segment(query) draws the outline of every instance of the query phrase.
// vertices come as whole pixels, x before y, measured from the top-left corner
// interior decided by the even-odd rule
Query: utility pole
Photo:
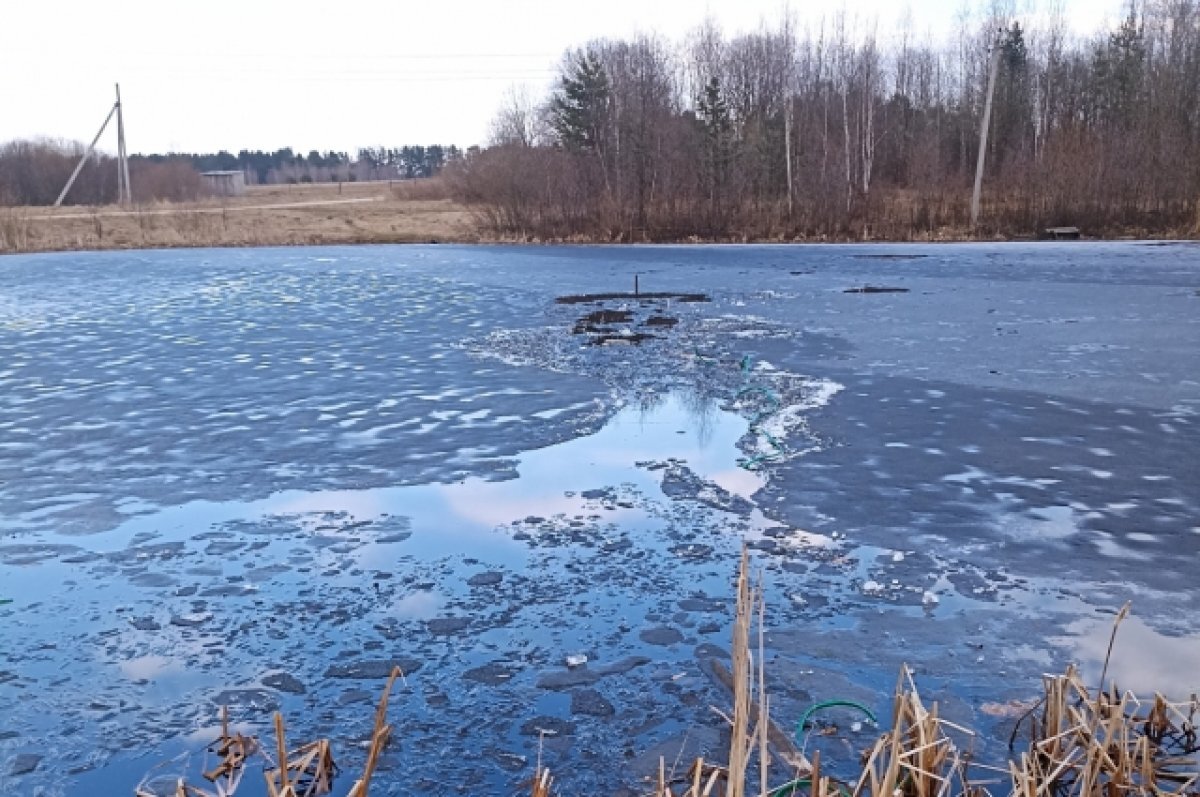
[[[971,226],[973,231],[977,228],[980,209],[980,202],[982,182],[995,86],[1000,65],[1002,52],[1002,48],[998,39],[993,47],[987,93],[980,135],[980,142],[971,208]]]
[[[127,155],[123,117],[123,106],[121,98],[119,84],[115,84],[116,99],[115,106],[117,114],[118,146],[118,203],[127,206],[132,204],[132,198]]]
[[[793,194],[792,155],[792,118],[793,104],[792,95],[790,91],[785,112],[785,149],[786,169],[788,213],[790,219],[793,215]]]
[[[114,115],[118,117],[118,203],[124,205],[131,204],[131,195],[127,156],[125,145],[122,106],[118,84],[116,90],[116,100],[96,134],[84,153],[55,202],[54,207],[60,206],[89,158]]]

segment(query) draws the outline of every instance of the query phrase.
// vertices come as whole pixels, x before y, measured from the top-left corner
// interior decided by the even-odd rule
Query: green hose
[[[812,785],[810,778],[800,778],[784,784],[769,792],[769,797],[791,797],[796,794],[798,789],[804,788],[811,789]],[[839,783],[837,786],[839,793],[845,797],[852,797],[852,792],[844,785]]]
[[[796,794],[798,788],[811,788],[811,779],[804,778],[794,780],[784,784],[769,792],[769,797],[782,797],[786,794],[789,797]]]
[[[869,718],[871,723],[877,724],[878,720],[872,710],[863,704],[856,701],[836,699],[817,703],[805,711],[797,723],[795,733],[797,741],[802,741],[804,727],[813,714],[825,709],[835,707],[847,707],[857,709]]]
[[[744,396],[758,394],[766,399],[768,407],[755,415],[751,420],[749,426],[750,431],[765,438],[773,450],[767,453],[758,454],[739,463],[742,468],[753,471],[758,469],[762,464],[782,459],[786,452],[784,444],[776,437],[762,428],[763,422],[778,411],[782,403],[778,395],[768,388],[760,385],[749,385],[742,388],[735,396],[735,400]],[[744,355],[740,363],[744,382],[748,377],[753,361],[750,355]]]
[[[796,726],[796,737],[798,742],[803,742],[803,729],[812,715],[822,710],[835,707],[847,707],[856,709],[863,713],[873,724],[877,724],[877,717],[871,709],[863,704],[856,701],[841,699],[835,699],[817,703],[806,710],[802,715]],[[810,778],[800,778],[784,784],[771,791],[767,797],[792,797],[797,794],[799,789],[804,788],[811,789],[812,783]],[[840,795],[844,797],[852,797],[852,792],[843,784],[838,783],[837,787]]]

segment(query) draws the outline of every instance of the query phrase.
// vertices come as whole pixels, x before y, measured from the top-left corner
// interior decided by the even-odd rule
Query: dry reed
[[[755,795],[768,797],[992,797],[990,792],[967,777],[971,751],[961,751],[954,738],[974,739],[974,732],[941,718],[937,702],[925,704],[909,667],[902,667],[893,698],[891,727],[864,754],[861,772],[851,785],[825,773],[819,753],[810,762],[770,719],[764,652],[765,607],[761,579],[752,584],[748,551],[743,547],[738,576],[731,670],[715,667],[716,676],[730,688],[733,706],[729,715],[714,708],[730,726],[730,742],[726,766],[699,757],[679,776],[662,757],[649,791],[656,797],[745,797],[756,753],[759,767]],[[1013,738],[1024,727],[1030,736],[1023,752],[1004,769],[1012,785],[1005,797],[1200,797],[1199,744],[1197,726],[1200,697],[1173,703],[1160,694],[1145,702],[1113,685],[1091,690],[1073,664],[1061,675],[1043,676],[1043,696],[1017,723]],[[277,761],[265,774],[270,797],[316,797],[330,793],[336,769],[328,740],[322,739],[288,753],[282,716],[275,714]],[[178,780],[171,797],[231,797],[236,790],[248,758],[257,753],[266,757],[255,739],[230,732],[227,712],[223,710],[221,735],[211,748],[221,762],[204,776],[217,788],[213,793]],[[378,705],[363,775],[350,788],[347,797],[367,797],[379,757],[393,734],[386,713],[395,681],[404,674],[393,668]],[[551,797],[556,782],[542,760],[540,742],[536,768],[528,784],[530,797]],[[793,778],[781,786],[769,787],[772,755],[790,768]],[[1128,604],[1116,615],[1109,651],[1110,657],[1120,623],[1128,614]],[[137,797],[161,797],[150,789],[146,776],[136,790]],[[757,614],[757,663],[751,644]],[[1108,675],[1107,658],[1100,682]]]
[[[403,671],[398,667],[394,667],[389,677],[376,712],[371,744],[363,776],[354,784],[347,797],[368,797],[369,785],[378,762],[378,757],[391,737],[392,727],[386,720],[387,711],[389,700],[395,681],[399,678],[403,678]]]
[[[760,767],[757,797],[988,797],[992,794],[969,778],[970,749],[961,751],[954,738],[973,740],[974,732],[941,718],[937,702],[926,705],[907,666],[902,667],[894,695],[891,727],[865,753],[861,772],[852,786],[823,773],[819,753],[810,761],[778,744],[795,773],[794,780],[771,789],[767,784],[770,764],[767,740],[776,743],[768,713],[762,638],[765,614],[760,587],[750,587],[748,555],[744,549],[738,579],[731,676],[715,670],[733,693],[732,717],[720,712],[732,729],[727,767],[697,757],[684,779],[670,780],[661,759],[653,797],[712,797],[723,784],[726,797],[745,797],[752,753],[757,748]],[[1174,704],[1158,693],[1146,703],[1116,688],[1089,690],[1074,665],[1061,676],[1044,676],[1043,697],[1017,725],[1028,722],[1030,738],[1027,751],[1009,765],[1011,788],[1006,797],[1197,797],[1200,793],[1199,743],[1196,723],[1200,698]],[[758,606],[758,669],[755,673],[750,645],[752,615]],[[1129,612],[1128,604],[1116,616],[1107,654],[1111,655],[1119,626]],[[1107,658],[1100,678],[1103,683],[1108,671]],[[546,792],[535,791],[533,797],[546,797]]]
[[[176,780],[169,797],[233,797],[240,784],[248,759],[256,753],[266,759],[264,774],[268,797],[319,797],[331,793],[338,768],[334,760],[330,740],[322,739],[303,745],[289,752],[286,739],[286,729],[282,715],[276,711],[274,719],[276,761],[272,761],[256,738],[230,732],[227,707],[222,707],[220,736],[209,749],[221,759],[216,767],[203,773],[203,777],[213,783],[215,792],[188,784],[182,777]],[[396,680],[404,676],[399,667],[394,667],[390,675],[375,714],[371,743],[363,774],[349,790],[346,797],[368,797],[370,782],[378,763],[379,756],[391,737],[392,727],[387,721],[388,704]],[[157,766],[148,772],[135,789],[135,797],[168,797],[152,788],[151,777],[155,771],[180,759],[172,759]],[[547,795],[551,778],[546,771],[545,776]]]

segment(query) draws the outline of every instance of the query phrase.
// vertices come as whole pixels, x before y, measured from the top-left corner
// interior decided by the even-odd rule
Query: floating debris
[[[573,329],[573,334],[581,334],[586,332],[595,333],[608,331],[603,327],[614,324],[628,324],[633,322],[633,312],[628,310],[621,310],[601,309],[592,312],[577,321]]]
[[[845,289],[843,292],[849,294],[875,294],[898,293],[906,293],[911,292],[909,288],[865,285],[864,286]]]
[[[683,302],[699,303],[712,301],[707,294],[693,293],[657,292],[642,292],[638,293],[622,292],[607,293],[584,294],[563,296],[555,299],[556,303],[563,304],[577,304],[618,300],[628,300],[632,301],[665,299]]]

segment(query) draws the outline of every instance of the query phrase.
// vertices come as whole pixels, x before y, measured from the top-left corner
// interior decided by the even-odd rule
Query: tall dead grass
[[[1023,729],[1029,740],[1004,770],[972,762],[970,743],[975,733],[940,716],[938,703],[926,703],[908,666],[902,667],[892,701],[891,726],[863,754],[859,776],[844,782],[824,772],[818,752],[809,761],[770,720],[764,656],[765,610],[761,577],[752,578],[748,550],[743,547],[738,573],[729,685],[733,696],[730,713],[714,709],[728,724],[730,744],[724,763],[698,758],[680,775],[660,757],[657,776],[646,788],[651,797],[1056,797],[1197,797],[1200,793],[1200,743],[1196,726],[1200,700],[1195,694],[1185,702],[1170,702],[1160,693],[1145,701],[1112,686],[1090,689],[1074,666],[1043,679],[1041,699],[1015,724],[1014,741]],[[211,749],[220,757],[218,766],[203,775],[217,788],[215,793],[178,780],[170,795],[152,791],[145,778],[136,791],[137,797],[231,797],[237,789],[249,756],[260,755],[268,762],[265,774],[269,797],[318,797],[332,792],[336,769],[328,739],[288,750],[282,716],[275,714],[275,761],[254,738],[230,733],[227,715],[223,711],[221,736]],[[394,735],[387,718],[389,698],[400,673],[397,667],[390,675],[377,708],[364,773],[351,787],[346,797],[367,797],[379,757]],[[543,765],[539,746],[538,760],[527,790],[531,797],[550,797],[557,793],[550,769]],[[780,762],[791,774],[783,784],[771,786],[772,762]],[[991,774],[990,785],[1007,782],[1007,788],[994,794],[972,775],[973,770]],[[1109,655],[1121,622],[1128,614],[1128,605],[1116,615]]]
[[[32,234],[31,223],[27,214],[23,210],[15,208],[0,208],[0,253],[7,251],[19,252],[28,250]]]
[[[401,201],[416,202],[445,201],[451,198],[450,188],[443,177],[433,177],[408,179],[392,183],[390,187],[391,193],[394,198]]]
[[[1006,775],[1009,786],[1003,797],[1193,797],[1200,794],[1200,743],[1196,724],[1200,698],[1174,704],[1159,693],[1144,701],[1115,687],[1089,689],[1073,664],[1063,674],[1044,677],[1042,698],[1017,726],[1028,728],[1027,748],[1004,771],[973,764],[970,749],[964,750],[955,739],[972,741],[975,732],[941,718],[937,702],[925,703],[909,668],[902,667],[893,699],[891,727],[864,754],[860,775],[852,782],[842,782],[822,773],[819,755],[789,759],[796,776],[781,786],[768,786],[771,757],[768,750],[771,737],[762,649],[763,607],[761,587],[751,589],[747,553],[743,550],[738,580],[732,656],[733,696],[728,763],[722,766],[696,758],[682,782],[668,780],[662,760],[652,797],[713,797],[723,784],[725,797],[794,797],[998,797],[969,775],[969,766]],[[751,622],[758,611],[758,670],[751,644]],[[1128,614],[1128,604],[1116,615],[1109,655],[1120,623]],[[751,760],[756,755],[759,764],[756,788],[751,786]],[[1107,675],[1107,660],[1100,681]]]

